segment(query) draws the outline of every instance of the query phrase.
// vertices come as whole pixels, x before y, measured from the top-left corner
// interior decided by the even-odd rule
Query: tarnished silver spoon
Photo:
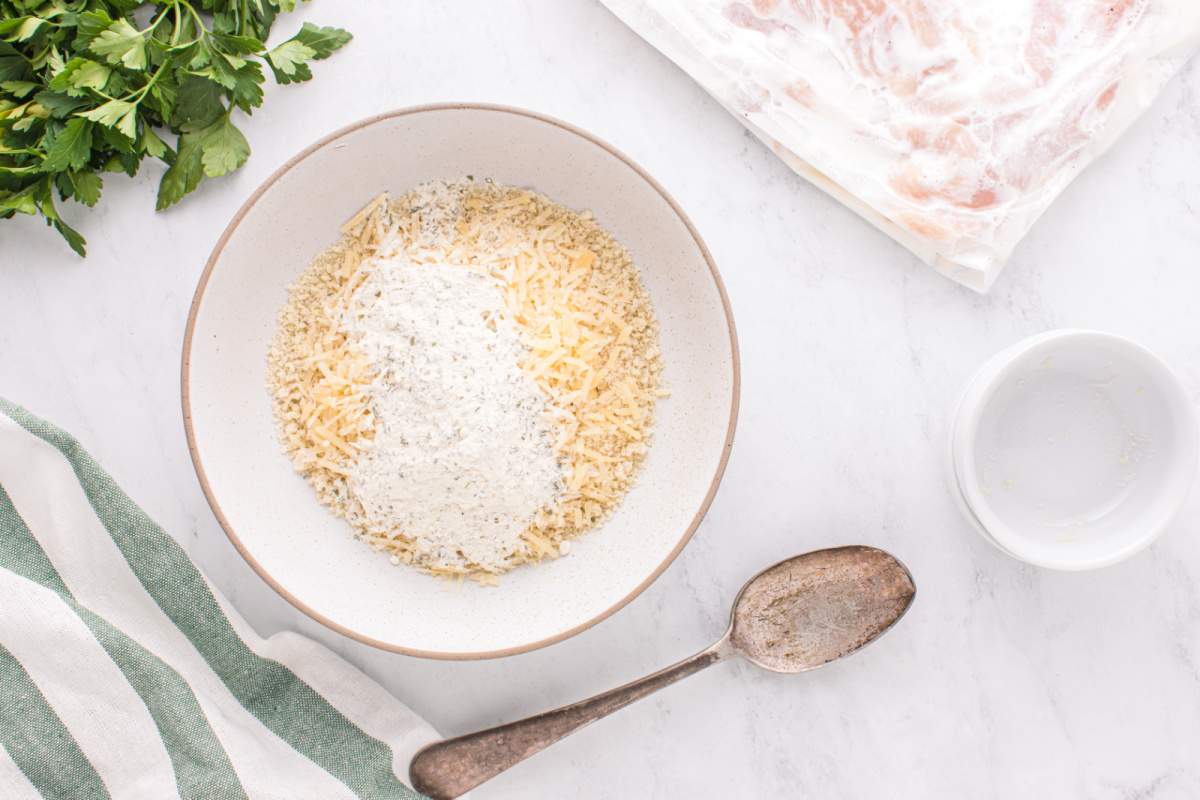
[[[501,726],[431,744],[418,752],[409,766],[413,788],[437,800],[455,798],[585,726],[660,689],[736,654],[767,670],[786,674],[809,671],[861,649],[895,624],[912,603],[916,588],[908,569],[890,554],[872,547],[850,546],[815,551],[786,560],[754,576],[741,590],[735,602],[728,632],[714,645],[670,667],[590,699]]]

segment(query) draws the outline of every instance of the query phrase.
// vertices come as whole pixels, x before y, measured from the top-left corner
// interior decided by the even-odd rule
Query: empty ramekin
[[[1116,563],[1143,549],[1169,525],[1187,497],[1195,478],[1200,441],[1194,410],[1184,386],[1164,362],[1138,344],[1113,334],[1080,330],[1059,330],[1032,337],[999,353],[983,365],[963,390],[950,433],[950,486],[969,522],[1004,552],[1034,565],[1063,570],[1092,569]]]

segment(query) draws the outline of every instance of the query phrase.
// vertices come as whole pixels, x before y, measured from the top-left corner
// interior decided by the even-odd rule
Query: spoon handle
[[[410,780],[416,790],[436,800],[456,798],[579,729],[675,682],[702,670],[727,656],[728,652],[724,638],[717,644],[678,663],[640,679],[588,699],[515,722],[431,744],[417,753],[410,766]]]

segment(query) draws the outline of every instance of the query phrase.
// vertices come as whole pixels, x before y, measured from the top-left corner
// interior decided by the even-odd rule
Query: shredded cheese
[[[554,446],[562,466],[565,490],[553,506],[542,509],[523,534],[523,547],[508,556],[509,567],[567,553],[568,541],[604,521],[627,492],[647,451],[656,399],[663,396],[656,324],[650,302],[629,254],[587,213],[576,213],[530,191],[493,184],[463,182],[439,187],[458,196],[448,217],[445,204],[432,204],[421,187],[396,200],[381,194],[343,225],[341,241],[316,259],[293,289],[270,353],[272,391],[285,449],[325,503],[356,527],[361,538],[394,559],[432,572],[493,582],[495,570],[434,568],[420,563],[403,531],[367,530],[346,486],[348,468],[374,431],[370,403],[365,394],[374,369],[337,327],[338,314],[361,283],[359,266],[373,254],[400,249],[415,263],[450,263],[488,273],[504,285],[505,312],[516,325],[528,354],[522,366],[537,382],[559,435]]]
[[[566,463],[567,491],[557,506],[541,514],[527,533],[527,540],[537,543],[532,561],[559,551],[559,544],[604,520],[628,489],[645,454],[661,370],[656,325],[648,297],[628,253],[587,214],[578,214],[526,190],[486,184],[465,191],[462,217],[457,228],[464,251],[474,254],[470,263],[488,270],[506,284],[506,304],[531,353],[525,367],[537,380],[560,421],[557,450]]]

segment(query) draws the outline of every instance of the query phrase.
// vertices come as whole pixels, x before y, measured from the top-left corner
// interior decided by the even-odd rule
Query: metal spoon
[[[417,753],[409,767],[413,788],[437,800],[455,798],[590,723],[721,660],[738,655],[769,671],[794,674],[814,669],[856,651],[877,638],[899,620],[914,600],[915,586],[909,570],[890,554],[872,547],[850,546],[815,551],[788,559],[756,575],[741,590],[735,602],[728,631],[716,644],[666,669],[587,700],[501,726],[431,744]]]

